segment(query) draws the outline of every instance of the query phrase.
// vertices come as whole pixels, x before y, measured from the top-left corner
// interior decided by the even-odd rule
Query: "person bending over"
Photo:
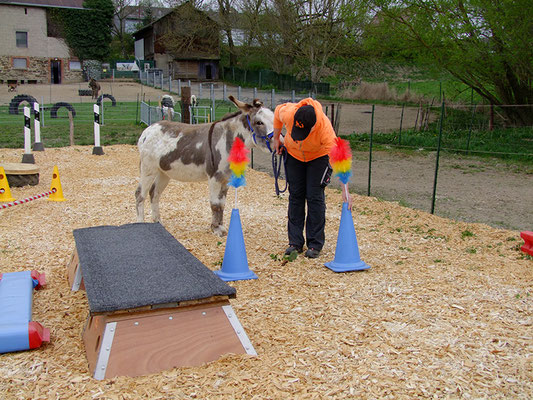
[[[334,144],[336,136],[330,121],[323,111],[322,106],[319,102],[311,98],[306,98],[297,103],[285,103],[276,107],[274,121],[274,150],[278,155],[283,152],[280,137],[283,126],[287,129],[284,141],[284,146],[287,152],[286,161],[286,176],[289,188],[288,223],[288,237],[289,245],[284,254],[288,255],[295,251],[299,253],[303,252],[303,245],[307,245],[306,257],[315,258],[319,256],[325,241],[325,189],[324,178],[330,168],[329,163],[329,154]],[[343,201],[348,203],[349,210],[352,206],[352,198],[343,191]],[[305,241],[303,234],[305,224]]]

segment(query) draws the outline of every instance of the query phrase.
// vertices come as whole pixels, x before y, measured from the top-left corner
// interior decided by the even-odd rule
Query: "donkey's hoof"
[[[227,233],[227,229],[222,225],[221,225],[214,227],[215,226],[211,226],[211,228],[214,234],[220,237],[222,237],[226,235]]]

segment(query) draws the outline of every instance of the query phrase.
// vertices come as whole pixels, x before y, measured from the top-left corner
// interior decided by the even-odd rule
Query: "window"
[[[28,47],[27,32],[23,32],[17,31],[16,34],[16,46],[20,48],[26,48]]]
[[[81,70],[81,65],[80,61],[69,60],[69,69],[72,70]]]
[[[18,69],[26,69],[27,67],[27,59],[25,58],[13,58],[13,68]]]

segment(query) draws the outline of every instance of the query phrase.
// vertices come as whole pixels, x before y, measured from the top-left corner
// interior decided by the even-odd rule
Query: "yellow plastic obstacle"
[[[5,172],[4,168],[0,166],[0,202],[10,202],[15,201],[11,194],[8,181]]]
[[[57,166],[54,166],[53,173],[52,181],[51,185],[50,190],[56,189],[55,193],[50,194],[48,198],[49,201],[55,201],[59,202],[62,201],[66,201],[66,200],[63,196],[63,194],[59,175]]]

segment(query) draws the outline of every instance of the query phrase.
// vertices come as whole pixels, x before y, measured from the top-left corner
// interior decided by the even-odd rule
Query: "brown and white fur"
[[[267,135],[273,131],[274,113],[257,99],[250,105],[229,96],[230,100],[238,107],[238,111],[212,123],[193,125],[169,121],[158,121],[144,130],[138,142],[140,154],[140,181],[135,193],[138,222],[144,222],[144,200],[150,195],[152,218],[154,222],[160,222],[159,201],[162,193],[171,179],[187,182],[207,180],[209,188],[209,200],[212,212],[211,231],[220,236],[226,235],[227,231],[223,224],[223,214],[231,171],[229,168],[228,155],[236,137],[240,137],[248,148],[258,147],[268,153]],[[247,117],[256,136],[254,141]]]
[[[93,78],[91,78],[88,85],[91,88],[92,92],[92,99],[97,99],[98,97],[99,92],[101,89],[101,87],[97,81]]]

